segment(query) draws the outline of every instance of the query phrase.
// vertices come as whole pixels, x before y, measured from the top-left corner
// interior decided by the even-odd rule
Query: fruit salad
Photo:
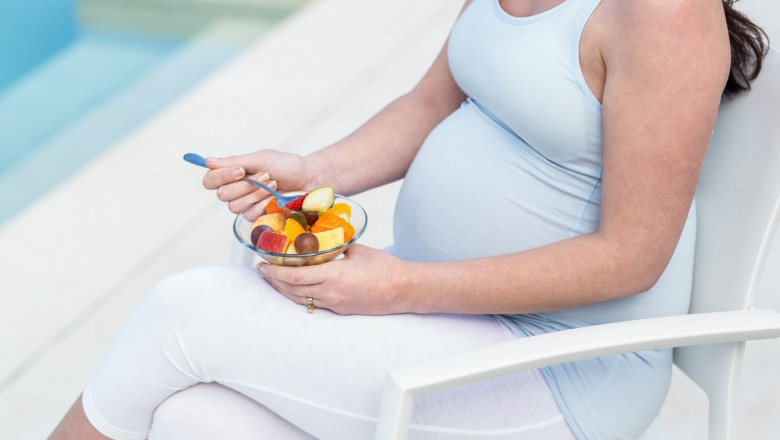
[[[334,203],[334,191],[332,186],[318,188],[288,203],[289,210],[277,206],[276,199],[272,197],[266,206],[266,212],[255,220],[251,227],[251,241],[258,249],[279,254],[309,254],[329,250],[340,246],[349,241],[356,232],[350,223],[351,207],[345,203]]]

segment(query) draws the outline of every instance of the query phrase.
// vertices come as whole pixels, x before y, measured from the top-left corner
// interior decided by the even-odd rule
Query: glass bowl
[[[305,266],[325,263],[340,255],[355,242],[365,231],[367,224],[367,216],[365,210],[356,202],[348,198],[335,194],[334,203],[346,203],[352,208],[350,223],[355,230],[355,234],[350,240],[338,247],[313,253],[301,254],[284,254],[266,251],[255,247],[251,241],[251,227],[257,217],[247,218],[243,213],[236,216],[233,225],[234,234],[240,243],[254,252],[264,260],[274,265],[293,266]],[[271,200],[268,198],[258,203],[264,206]],[[284,195],[304,194],[302,192],[289,192]]]

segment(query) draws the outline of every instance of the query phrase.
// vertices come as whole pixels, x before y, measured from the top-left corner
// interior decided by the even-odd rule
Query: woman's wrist
[[[346,160],[341,152],[334,150],[332,146],[304,157],[304,168],[307,174],[307,188],[311,189],[323,186],[333,186],[337,194],[345,196],[352,196],[355,192],[356,183],[349,180],[354,178],[355,174],[351,172],[348,166],[345,166]]]
[[[325,165],[317,153],[312,153],[314,154],[302,157],[304,175],[306,176],[303,187],[308,190],[323,186],[335,186]]]
[[[431,313],[424,288],[421,284],[425,279],[425,263],[401,261],[397,273],[395,282],[396,302],[399,310],[404,313]]]

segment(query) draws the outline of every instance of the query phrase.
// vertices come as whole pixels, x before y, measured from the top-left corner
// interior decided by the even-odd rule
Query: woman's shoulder
[[[625,29],[632,29],[633,33],[650,30],[680,33],[688,33],[698,23],[706,23],[717,22],[720,26],[725,24],[723,4],[722,0],[693,0],[679,1],[657,0],[634,0],[630,1],[618,0],[601,0],[598,8],[603,19],[602,25]]]
[[[730,55],[728,33],[722,0],[693,0],[679,1],[657,0],[602,0],[599,6],[599,19],[602,54],[606,65],[639,56],[652,61],[655,57],[659,63],[670,58],[688,58],[693,69],[700,63],[711,67],[715,70],[728,66]]]
[[[599,7],[602,25],[616,31],[622,31],[622,34],[605,34],[618,41],[624,41],[626,36],[648,34],[652,34],[657,37],[670,36],[686,36],[693,39],[700,32],[716,32],[725,28],[725,18],[722,0],[693,0],[679,1],[657,0],[601,0]]]

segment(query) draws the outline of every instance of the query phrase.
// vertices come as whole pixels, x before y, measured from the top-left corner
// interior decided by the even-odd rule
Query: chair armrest
[[[394,369],[388,372],[384,388],[376,439],[406,439],[412,410],[413,400],[416,395],[529,369],[615,354],[655,349],[780,337],[780,314],[776,310],[751,310],[694,314],[654,318],[597,325],[534,336],[491,345]]]

